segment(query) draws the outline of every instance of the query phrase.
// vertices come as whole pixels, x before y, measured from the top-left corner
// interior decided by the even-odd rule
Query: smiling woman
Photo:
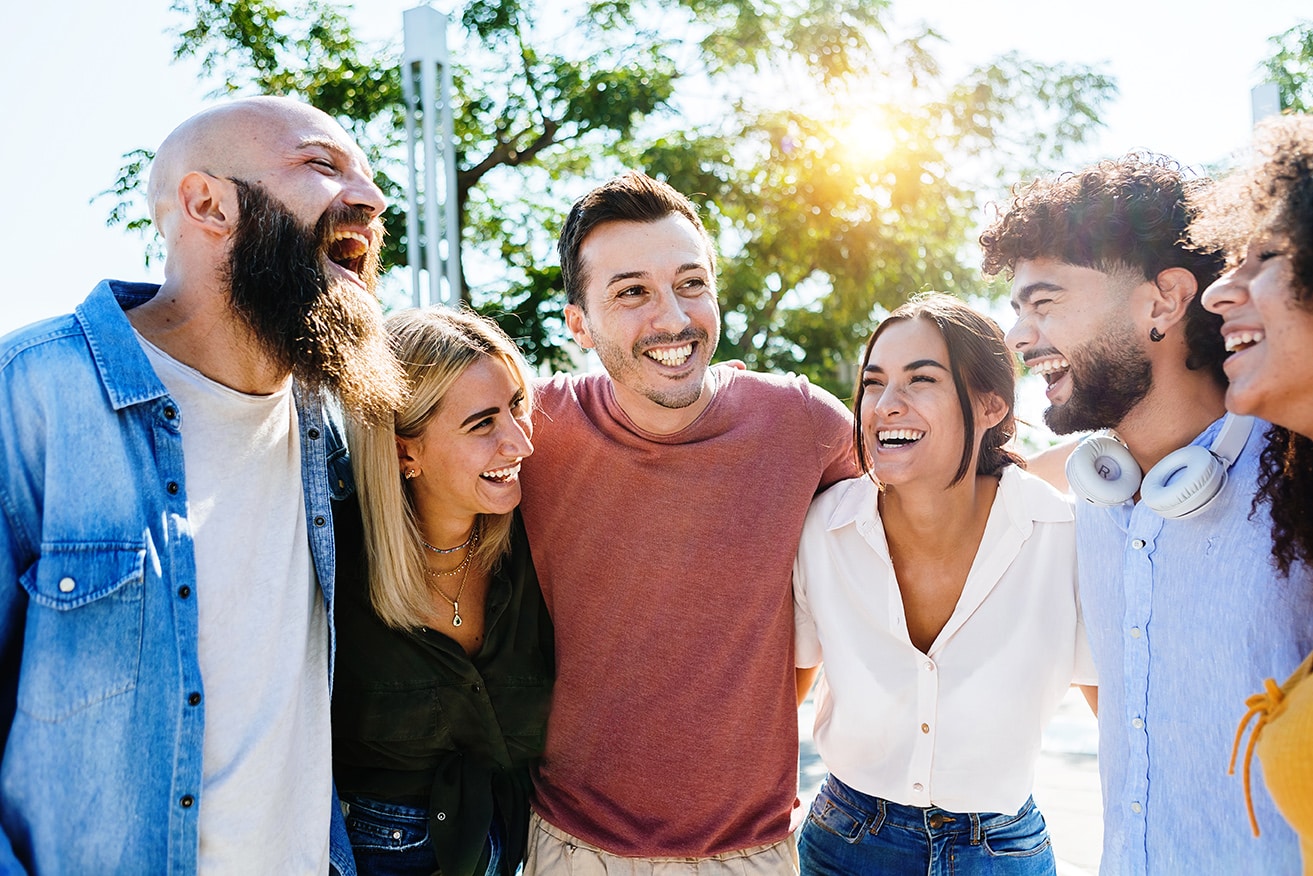
[[[1225,402],[1230,411],[1261,416],[1273,422],[1261,457],[1257,505],[1270,504],[1273,523],[1273,556],[1283,572],[1313,561],[1313,379],[1308,352],[1313,343],[1313,118],[1288,116],[1263,124],[1256,133],[1252,163],[1204,194],[1190,236],[1200,243],[1224,247],[1235,266],[1203,293],[1204,307],[1223,317],[1222,333],[1230,355],[1223,366],[1230,380]],[[1257,750],[1271,796],[1300,837],[1305,874],[1313,871],[1313,685],[1313,653],[1280,688],[1269,678],[1264,693],[1251,696],[1244,724],[1258,717],[1244,760],[1246,796],[1255,833],[1260,830],[1249,793],[1251,755]]]
[[[1043,819],[1030,796],[1042,729],[1073,682],[1094,682],[1076,597],[1074,519],[1070,504],[1047,484],[1018,470],[1019,458],[1005,447],[1014,433],[1014,364],[997,325],[948,295],[932,294],[912,299],[882,322],[866,345],[855,403],[857,454],[866,476],[839,483],[818,497],[808,514],[794,570],[797,663],[802,668],[824,663],[815,730],[816,747],[830,772],[802,831],[800,850],[803,874],[926,873],[931,847],[953,858],[956,873],[1053,874],[1056,865]]]

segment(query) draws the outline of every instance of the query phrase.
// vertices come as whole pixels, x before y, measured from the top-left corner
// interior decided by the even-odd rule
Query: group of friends
[[[1056,859],[1031,791],[1043,728],[1072,684],[1081,685],[1098,718],[1105,874],[1296,873],[1313,855],[1313,545],[1313,118],[1286,116],[1258,129],[1251,163],[1212,184],[1157,156],[1133,155],[1020,187],[981,237],[986,272],[1010,277],[1016,321],[1007,331],[946,293],[916,294],[881,322],[862,350],[852,410],[807,380],[712,363],[720,333],[715,246],[688,197],[636,171],[606,182],[573,204],[558,242],[568,332],[604,370],[539,379],[497,325],[464,309],[423,308],[382,316],[375,294],[384,202],[362,151],[330,116],[287,98],[259,97],[221,103],[183,122],[157,150],[146,195],[168,253],[162,285],[103,281],[73,313],[18,330],[0,343],[0,872],[395,874],[1054,874]],[[1046,422],[1059,434],[1095,433],[1026,461],[1016,450],[1016,358],[1047,382]],[[797,708],[820,672],[814,739],[829,772],[809,811],[799,805]]]

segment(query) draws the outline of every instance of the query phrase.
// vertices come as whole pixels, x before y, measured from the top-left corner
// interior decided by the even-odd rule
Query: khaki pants
[[[573,836],[545,821],[535,811],[530,820],[527,858],[522,876],[661,876],[796,876],[799,872],[799,861],[795,838],[791,836],[777,843],[724,853],[705,858],[637,858],[614,855]]]

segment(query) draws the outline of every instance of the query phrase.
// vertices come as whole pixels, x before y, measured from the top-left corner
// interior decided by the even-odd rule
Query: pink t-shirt
[[[551,824],[615,854],[646,857],[701,857],[778,841],[787,836],[797,788],[797,734],[791,570],[805,513],[816,492],[854,474],[851,416],[834,397],[801,379],[717,368],[715,397],[695,422],[677,435],[657,436],[639,431],[617,405],[607,375],[559,376],[537,387],[533,456],[522,465],[523,514],[542,588],[556,627],[557,675],[545,754],[536,779],[536,809]]]

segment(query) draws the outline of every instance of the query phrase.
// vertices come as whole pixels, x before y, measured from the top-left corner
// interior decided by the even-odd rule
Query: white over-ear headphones
[[[1173,451],[1152,467],[1142,481],[1139,467],[1127,448],[1111,434],[1101,433],[1086,438],[1073,450],[1066,464],[1068,482],[1076,495],[1092,503],[1106,506],[1119,505],[1133,497],[1137,490],[1148,507],[1166,518],[1184,518],[1204,508],[1223,488],[1227,471],[1237,458],[1247,442],[1253,427],[1253,418],[1228,414],[1209,448],[1193,445]]]

